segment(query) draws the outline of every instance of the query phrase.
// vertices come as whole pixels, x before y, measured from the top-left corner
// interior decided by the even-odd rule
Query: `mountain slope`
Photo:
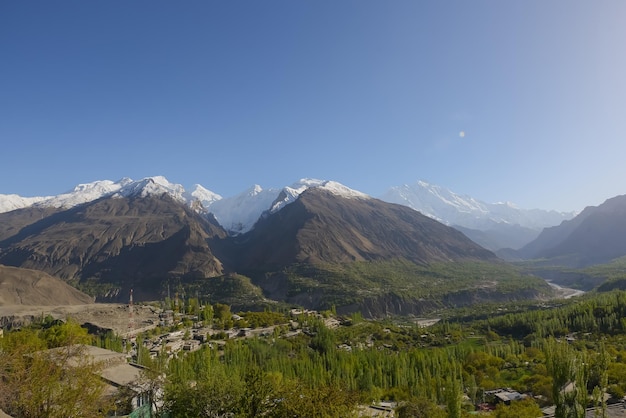
[[[70,191],[54,196],[25,198],[15,195],[0,195],[0,213],[28,207],[49,208],[67,209],[106,197],[126,197],[139,195],[144,196],[152,195],[156,196],[167,194],[173,199],[192,207],[200,205],[202,207],[221,199],[222,197],[196,184],[192,192],[187,192],[182,185],[171,183],[163,176],[154,176],[135,181],[129,178],[123,178],[116,182],[108,180],[97,181],[78,185]],[[203,210],[199,208],[199,213]]]
[[[454,228],[460,231],[473,241],[478,244],[499,254],[501,249],[520,248],[537,238],[541,231],[522,227],[518,225],[513,225],[502,223],[484,230],[466,228],[458,225],[453,225]]]
[[[213,224],[166,194],[159,196],[144,194],[137,190],[138,195],[126,197],[107,197],[62,211],[58,211],[49,216],[31,223],[33,208],[28,208],[0,215],[0,225],[6,217],[28,219],[29,224],[0,241],[0,263],[15,266],[40,270],[73,283],[113,284],[115,291],[136,286],[138,300],[156,294],[163,280],[213,276],[221,273],[221,263],[213,256],[206,242],[209,237],[222,237],[226,235],[222,228]],[[143,297],[142,292],[148,293]]]
[[[497,260],[495,255],[474,243],[458,231],[433,220],[405,206],[386,203],[379,200],[362,196],[342,197],[320,188],[312,188],[305,191],[292,203],[260,220],[252,231],[235,241],[235,247],[230,251],[239,254],[240,268],[253,269],[277,269],[295,263],[336,263],[403,258],[421,264],[437,261],[451,261],[465,259]]]
[[[520,257],[527,259],[548,259],[548,263],[559,264],[574,267],[580,267],[607,262],[613,259],[626,255],[626,194],[609,199],[597,207],[588,207],[572,220],[563,222],[561,225],[546,229],[533,241],[517,252]]]
[[[310,188],[321,188],[339,195],[365,195],[335,182],[305,178],[281,189],[264,189],[257,185],[235,196],[223,197],[197,184],[189,192],[180,184],[171,183],[161,175],[135,180],[124,178],[118,181],[103,180],[78,185],[68,192],[55,196],[26,198],[15,195],[0,195],[0,213],[27,207],[45,209],[67,209],[105,197],[122,196],[167,194],[173,199],[204,215],[211,213],[229,234],[236,235],[249,232],[264,212],[273,213],[294,202],[302,192]],[[573,214],[536,210],[524,210],[507,203],[488,204],[467,196],[459,195],[441,187],[422,182],[416,184],[393,187],[381,199],[385,201],[408,206],[449,226],[460,227],[469,237],[490,250],[497,250],[501,248],[520,248],[538,235],[542,228],[559,224],[562,220],[571,218]]]
[[[316,309],[329,309],[333,306],[341,313],[360,311],[367,317],[376,317],[393,314],[421,315],[438,307],[463,305],[485,301],[531,298],[549,295],[551,291],[544,281],[531,277],[523,277],[514,269],[500,262],[493,253],[479,246],[455,229],[444,225],[407,207],[360,195],[343,195],[315,187],[303,191],[296,200],[274,213],[266,213],[251,232],[212,243],[215,253],[224,263],[225,269],[233,269],[252,278],[253,283],[261,287],[267,297]]]
[[[274,213],[297,200],[301,193],[311,188],[323,189],[337,195],[352,197],[358,196],[367,198],[367,195],[349,188],[337,182],[305,178],[281,189],[263,189],[257,185],[244,192],[233,197],[225,198],[211,202],[203,202],[208,211],[212,213],[220,224],[232,235],[242,234],[251,230],[264,213]]]
[[[246,233],[229,236],[204,209],[203,199],[221,201],[215,195],[199,189],[196,198],[201,208],[190,205],[185,191],[160,179],[151,178],[138,182],[131,182],[100,198],[67,208],[35,206],[0,214],[0,263],[44,271],[110,301],[125,301],[131,287],[137,300],[162,299],[168,286],[201,295],[209,300],[221,295],[239,306],[260,306],[272,302],[265,298],[317,309],[327,309],[335,304],[341,312],[360,311],[369,316],[392,314],[420,314],[437,307],[471,303],[486,300],[505,300],[540,296],[548,292],[537,279],[523,278],[511,268],[499,262],[493,253],[477,245],[458,231],[405,206],[383,202],[333,182],[302,180],[297,187],[286,188],[276,196],[254,228]]]

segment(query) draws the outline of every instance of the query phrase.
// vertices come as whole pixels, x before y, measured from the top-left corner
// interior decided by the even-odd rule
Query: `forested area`
[[[381,401],[394,401],[399,417],[463,417],[480,406],[494,403],[494,391],[505,388],[528,396],[527,400],[499,406],[485,416],[504,417],[538,417],[542,406],[556,405],[556,417],[583,417],[585,407],[597,406],[600,413],[606,406],[604,392],[610,395],[609,402],[622,400],[626,389],[626,292],[615,291],[604,294],[592,294],[570,301],[551,302],[523,312],[509,313],[506,305],[476,307],[478,318],[490,309],[492,314],[483,319],[475,319],[465,311],[428,328],[422,328],[405,320],[368,321],[357,314],[344,318],[341,326],[329,329],[322,315],[301,315],[295,319],[299,333],[288,333],[294,326],[281,325],[260,337],[227,339],[223,345],[204,345],[197,351],[151,357],[141,343],[142,335],[138,339],[136,360],[147,366],[144,378],[158,412],[171,417],[357,417],[359,406]],[[21,411],[18,416],[58,416],[55,409],[42,406],[58,403],[82,405],[86,402],[63,375],[65,369],[42,365],[34,352],[83,341],[120,350],[121,340],[111,335],[95,339],[72,321],[65,324],[49,323],[5,334],[1,341],[0,407],[6,411]],[[278,312],[240,312],[239,324],[253,327],[280,323],[285,314]],[[232,324],[230,309],[223,304],[199,316],[219,329]],[[94,385],[91,393],[98,393],[98,380],[86,378],[91,372],[81,374],[80,386]],[[107,405],[99,405],[101,414]],[[92,407],[90,416],[98,416]],[[82,370],[90,370],[86,363]]]
[[[27,328],[6,333],[0,340],[0,409],[14,417],[46,417],[92,417],[101,416],[113,407],[104,392],[105,384],[97,375],[98,367],[73,349],[82,344],[92,343],[93,339],[79,324],[70,320],[65,323],[52,321],[48,318]],[[56,348],[63,348],[59,351],[49,351]]]
[[[491,391],[508,388],[531,396],[528,401],[499,406],[492,416],[538,416],[540,406],[557,405],[556,416],[582,416],[586,407],[606,405],[602,394],[606,392],[616,401],[623,397],[626,386],[626,343],[622,319],[626,303],[625,292],[610,292],[512,314],[500,309],[488,319],[468,321],[445,321],[427,329],[386,321],[366,321],[356,314],[345,325],[333,330],[327,328],[321,319],[313,317],[302,318],[303,334],[290,338],[271,337],[231,341],[220,351],[207,348],[170,361],[165,402],[172,411],[181,406],[190,407],[183,394],[196,393],[195,399],[203,399],[201,393],[215,392],[223,381],[243,394],[257,393],[261,387],[269,393],[262,399],[280,399],[280,402],[261,403],[267,416],[348,416],[344,413],[357,405],[384,400],[397,402],[399,416],[419,416],[417,410],[430,410],[430,416],[464,416],[479,404],[490,401]],[[288,408],[294,392],[301,398],[324,400],[323,393],[335,393],[334,406],[345,405],[341,415],[326,408],[316,409],[318,415],[299,414]],[[214,396],[212,401],[231,399],[223,396]],[[221,376],[215,382],[206,376]],[[197,381],[209,386],[199,388]]]

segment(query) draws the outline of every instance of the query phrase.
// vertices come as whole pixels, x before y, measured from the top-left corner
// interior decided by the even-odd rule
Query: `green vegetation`
[[[399,298],[409,304],[415,301],[424,299],[431,303],[431,308],[460,305],[472,300],[486,301],[490,299],[501,300],[511,300],[527,298],[534,296],[550,296],[554,292],[543,280],[536,277],[522,274],[520,270],[510,265],[480,262],[436,263],[425,266],[416,264],[406,260],[399,259],[390,261],[357,262],[346,264],[302,264],[292,266],[285,271],[289,282],[288,296],[295,297],[302,294],[323,293],[324,297],[318,309],[329,309],[334,305],[339,307],[354,304],[360,304],[370,299],[388,295]]]
[[[240,319],[234,319],[230,305],[216,304],[208,307],[190,299],[183,309],[217,330],[235,326],[252,328],[274,326],[273,330],[255,338],[231,338],[217,344],[212,341],[198,350],[170,357],[165,352],[153,360],[138,337],[137,361],[147,366],[145,385],[162,396],[162,409],[177,417],[214,416],[252,417],[356,417],[357,406],[382,401],[396,402],[398,417],[466,417],[478,404],[496,401],[495,390],[504,389],[526,394],[528,399],[499,406],[486,417],[536,417],[540,407],[556,404],[556,417],[582,417],[585,407],[597,406],[599,413],[606,407],[603,393],[619,401],[626,390],[626,291],[611,291],[563,301],[489,304],[454,311],[430,328],[421,328],[407,318],[377,321],[367,320],[357,313],[341,319],[343,325],[330,329],[327,320],[331,312],[320,315],[299,314],[289,326],[286,313],[266,310],[239,312]],[[61,324],[45,319],[28,330],[7,333],[2,341],[2,361],[11,358],[0,381],[14,383],[21,375],[12,375],[12,370],[37,371],[31,357],[17,354],[22,347],[28,347],[26,354],[50,347],[86,340],[90,337],[74,323]],[[117,340],[111,335],[99,339],[100,344],[117,345]],[[8,411],[19,411],[4,399],[0,406]],[[24,346],[16,343],[25,339],[33,342]]]
[[[554,291],[543,279],[524,273],[522,269],[509,264],[473,261],[422,265],[403,259],[355,262],[346,264],[328,263],[310,264],[306,263],[292,265],[279,272],[249,271],[244,275],[235,273],[187,282],[176,283],[174,287],[179,295],[195,295],[198,300],[214,303],[225,303],[237,310],[287,309],[291,304],[302,305],[319,310],[331,310],[334,306],[338,312],[345,314],[360,312],[367,317],[382,317],[388,315],[402,314],[402,309],[384,310],[396,307],[406,307],[410,313],[422,314],[446,308],[493,301],[508,301],[553,297]],[[265,297],[264,292],[276,299],[284,302],[276,302]]]
[[[452,317],[427,329],[421,328],[406,321],[368,321],[358,316],[345,320],[345,326],[329,330],[321,317],[303,315],[298,318],[303,333],[290,338],[276,338],[276,333],[264,338],[229,340],[221,350],[207,348],[170,360],[166,371],[165,396],[167,408],[182,416],[193,416],[203,410],[220,411],[238,417],[255,416],[350,416],[356,405],[384,400],[398,402],[398,416],[466,416],[479,402],[493,400],[492,390],[507,388],[536,396],[525,401],[513,402],[510,406],[500,405],[491,415],[495,417],[525,417],[538,416],[539,407],[557,403],[557,417],[579,416],[586,406],[604,407],[602,393],[606,391],[618,398],[626,392],[626,329],[619,325],[626,306],[626,292],[612,292],[526,311],[516,305],[516,313],[501,311],[488,319],[470,320]],[[281,313],[240,313],[248,322],[260,315],[266,325],[272,320],[279,322]],[[335,411],[327,405],[331,395]],[[224,393],[224,385],[234,390]],[[225,311],[226,307],[219,307],[216,312]]]
[[[624,289],[624,281],[626,281],[626,257],[622,257],[613,260],[609,263],[594,265],[589,267],[578,269],[552,265],[544,265],[542,260],[533,260],[524,262],[516,263],[520,269],[528,274],[533,274],[552,281],[557,284],[564,286],[588,291],[597,288],[602,291],[609,291],[615,288]]]
[[[536,400],[510,406],[499,406],[493,416],[531,416],[537,412],[538,404],[547,405],[556,402],[564,407],[557,410],[557,416],[577,416],[581,408],[603,404],[597,394],[606,391],[618,397],[626,391],[626,329],[620,324],[626,305],[626,292],[612,292],[527,312],[505,313],[486,320],[463,322],[443,322],[427,329],[390,322],[358,321],[351,326],[328,330],[320,320],[310,318],[303,322],[306,333],[295,338],[273,341],[260,339],[230,342],[224,349],[220,365],[228,365],[229,370],[240,370],[239,377],[251,366],[270,376],[276,376],[312,389],[336,385],[357,394],[360,402],[367,403],[373,400],[399,400],[407,415],[416,404],[445,405],[449,416],[462,416],[470,406],[459,401],[463,392],[474,402],[485,399],[489,390],[508,388],[537,396]],[[568,344],[564,336],[573,334]]]
[[[94,278],[80,281],[77,280],[73,281],[68,281],[68,283],[84,293],[93,297],[106,297],[112,293],[120,290],[121,285],[117,284],[109,283],[105,283],[101,282]]]
[[[23,417],[63,418],[68,417],[93,417],[104,416],[110,405],[104,394],[104,383],[96,374],[97,369],[84,357],[75,357],[64,350],[58,351],[47,351],[56,348],[91,342],[91,337],[76,322],[58,323],[48,319],[30,328],[8,333],[0,340],[0,408],[12,416]]]
[[[240,309],[262,309],[275,304],[270,302],[264,297],[261,289],[253,284],[249,277],[234,273],[226,275],[198,280],[191,283],[180,283],[181,294],[184,293],[188,295],[198,295],[200,299],[208,301],[211,303],[224,303]]]

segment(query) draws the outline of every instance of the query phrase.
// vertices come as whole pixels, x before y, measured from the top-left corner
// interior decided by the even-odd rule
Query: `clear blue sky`
[[[391,186],[423,180],[490,202],[508,200],[526,208],[579,210],[626,191],[626,1],[604,1],[438,1],[336,1],[66,1],[0,1],[0,193],[30,196],[58,194],[87,181],[161,175],[188,188],[197,183],[228,197],[257,183],[265,188],[285,186],[303,177],[334,180],[377,197]]]

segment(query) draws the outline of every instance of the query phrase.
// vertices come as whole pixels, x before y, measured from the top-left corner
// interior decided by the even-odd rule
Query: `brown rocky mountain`
[[[536,239],[514,254],[524,259],[546,259],[544,263],[574,267],[582,267],[607,262],[613,259],[626,255],[626,195],[622,195],[607,200],[599,206],[587,207],[577,216],[571,220],[562,222],[559,226],[544,229]]]
[[[421,315],[438,307],[466,305],[482,301],[507,300],[541,297],[551,293],[546,283],[539,279],[520,276],[489,251],[479,246],[456,229],[444,225],[406,206],[384,202],[378,199],[340,196],[320,188],[310,188],[302,193],[297,200],[278,211],[262,217],[250,232],[227,240],[214,240],[212,248],[225,267],[250,277],[253,283],[262,288],[266,297],[316,309],[328,309],[333,306],[341,313],[360,311],[366,318],[389,315]]]
[[[60,209],[49,207],[38,207],[34,206],[24,210],[15,210],[10,212],[0,213],[0,243],[20,233],[22,229],[41,221],[59,211]]]
[[[222,272],[222,264],[213,255],[206,241],[211,237],[226,237],[222,228],[177,202],[168,195],[164,194],[160,196],[104,198],[66,210],[54,211],[47,217],[39,209],[27,208],[0,215],[0,225],[5,225],[0,232],[3,239],[0,243],[0,264],[40,270],[71,283],[86,286],[108,286],[114,294],[120,292],[120,298],[125,299],[129,288],[134,287],[137,299],[144,299],[157,296],[165,280],[215,276]]]
[[[498,260],[494,254],[476,244],[459,231],[433,220],[406,206],[388,203],[372,198],[350,198],[338,196],[322,189],[313,188],[303,192],[297,200],[278,211],[259,220],[252,231],[234,239],[221,249],[221,257],[230,267],[242,270],[277,270],[295,263],[345,263],[357,261],[404,259],[420,264],[465,260]]]
[[[17,268],[0,265],[0,306],[15,305],[45,306],[58,305],[75,305],[90,304],[94,299],[60,280],[41,271]]]
[[[239,307],[250,305],[250,295],[255,295],[256,303],[266,303],[265,298],[321,309],[334,305],[346,312],[359,310],[370,316],[398,313],[421,313],[436,306],[469,303],[473,300],[503,300],[532,297],[546,291],[530,279],[522,279],[492,253],[476,244],[460,232],[402,205],[388,203],[361,195],[341,195],[322,188],[309,188],[292,202],[276,212],[264,215],[250,232],[230,238],[212,218],[197,213],[168,194],[127,197],[107,197],[66,210],[23,209],[0,215],[0,264],[44,271],[84,290],[106,296],[99,300],[126,301],[131,287],[137,300],[159,299],[164,296],[165,284],[185,284],[189,292],[215,298],[224,293]],[[424,297],[437,298],[427,302]]]

